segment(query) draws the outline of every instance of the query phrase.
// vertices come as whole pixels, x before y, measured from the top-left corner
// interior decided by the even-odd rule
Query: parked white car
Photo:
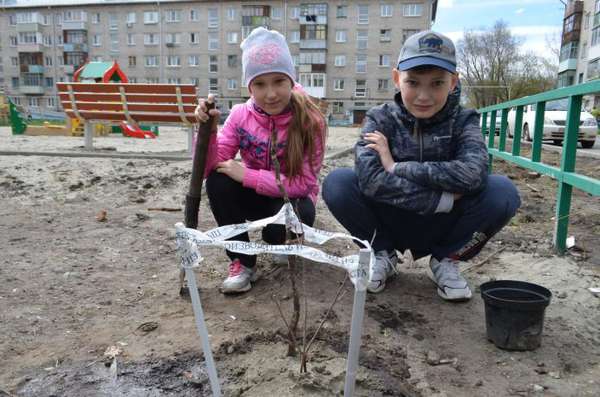
[[[557,144],[562,144],[564,136],[568,105],[568,99],[559,99],[561,100],[551,101],[546,103],[543,133],[543,140],[550,140]],[[583,148],[590,148],[594,145],[598,131],[598,125],[596,119],[588,112],[582,110],[580,117],[578,136],[578,140],[581,144]],[[522,136],[523,140],[532,141],[533,137],[533,131],[536,113],[536,104],[524,106],[523,117]],[[508,136],[512,138],[515,124],[516,111],[513,107],[509,113],[508,118]]]

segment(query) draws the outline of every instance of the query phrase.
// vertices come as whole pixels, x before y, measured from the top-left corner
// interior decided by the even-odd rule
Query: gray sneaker
[[[398,257],[395,250],[388,251],[386,250],[376,252],[375,257],[375,261],[366,291],[373,293],[380,293],[385,287],[386,279],[395,272],[395,268],[398,261]]]
[[[442,298],[449,301],[463,301],[468,300],[473,296],[467,282],[462,276],[459,271],[458,266],[459,261],[449,258],[443,258],[440,262],[432,256],[430,260],[430,267],[428,274],[432,281],[436,284],[438,295]]]
[[[251,282],[256,281],[257,277],[254,270],[243,265],[241,263],[239,259],[234,259],[229,266],[229,274],[222,284],[221,289],[220,289],[222,293],[227,294],[245,292],[251,289]]]

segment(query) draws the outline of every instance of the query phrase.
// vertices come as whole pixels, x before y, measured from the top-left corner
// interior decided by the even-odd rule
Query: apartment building
[[[575,1],[571,0],[566,3],[564,16],[557,87],[564,87],[600,78],[600,0]],[[600,107],[600,96],[591,96],[584,98],[584,108],[589,109]]]
[[[87,61],[117,61],[132,83],[189,83],[197,85],[199,94],[217,93],[224,112],[248,97],[248,91],[241,81],[241,56],[240,43],[257,25],[281,31],[287,38],[297,69],[298,80],[311,95],[329,101],[330,123],[360,122],[368,108],[390,99],[395,91],[390,75],[401,45],[408,36],[429,28],[435,19],[437,0],[354,0],[320,1],[287,0],[227,1],[134,0],[126,1],[104,0],[59,0],[51,2],[32,0],[6,0],[1,3],[0,26],[0,85],[13,100],[31,111],[61,111],[55,88],[55,82],[71,80],[75,71]]]

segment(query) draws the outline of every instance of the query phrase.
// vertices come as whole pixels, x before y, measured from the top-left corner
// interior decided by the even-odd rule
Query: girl
[[[312,226],[315,218],[315,204],[319,190],[318,175],[322,164],[326,131],[325,121],[318,108],[295,82],[295,70],[290,52],[283,35],[277,32],[258,27],[241,43],[242,55],[243,79],[252,97],[246,102],[233,107],[221,131],[211,136],[206,167],[207,173],[206,188],[212,212],[219,226],[264,218],[276,214],[282,207],[283,201],[275,176],[275,170],[270,157],[272,132],[277,131],[276,154],[281,167],[281,181],[302,222]],[[256,257],[226,251],[231,261],[228,275],[221,287],[222,293],[234,293],[248,291],[256,278],[255,271]],[[285,227],[281,225],[269,225],[263,229],[262,237],[268,244],[281,244],[285,242]],[[201,100],[196,110],[200,122],[207,122],[209,115],[218,117],[219,113],[215,108],[207,113],[205,101]],[[243,241],[249,241],[248,233],[234,237]],[[242,162],[234,160],[239,150]]]

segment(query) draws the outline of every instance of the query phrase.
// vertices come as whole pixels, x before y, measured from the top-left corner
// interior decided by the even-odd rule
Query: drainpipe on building
[[[163,44],[164,40],[163,35],[163,17],[160,5],[160,0],[157,3],[159,18],[159,35],[160,33],[159,42],[159,83],[165,83],[164,70],[164,64],[165,60],[163,58]]]

